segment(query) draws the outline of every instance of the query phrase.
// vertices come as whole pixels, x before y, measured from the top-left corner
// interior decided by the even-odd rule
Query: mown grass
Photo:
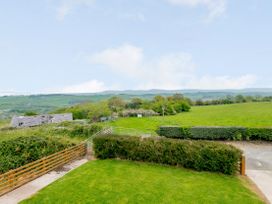
[[[97,160],[88,163],[69,173],[65,176],[40,191],[30,199],[20,202],[23,204],[30,204],[35,203],[39,204],[52,203],[122,203],[219,203],[224,204],[231,203],[263,203],[258,197],[245,186],[246,183],[241,178],[212,173],[191,171],[180,168],[135,162],[111,160]]]
[[[235,104],[227,105],[205,106],[198,106],[192,107],[190,112],[178,114],[179,115],[161,117],[157,116],[156,117],[140,118],[121,118],[116,121],[107,123],[106,124],[117,128],[117,132],[128,132],[132,133],[134,130],[122,129],[123,128],[130,128],[135,129],[136,132],[150,133],[155,134],[155,130],[162,125],[168,125],[191,126],[233,126],[256,127],[272,127],[272,102],[264,102],[262,103],[251,103]]]

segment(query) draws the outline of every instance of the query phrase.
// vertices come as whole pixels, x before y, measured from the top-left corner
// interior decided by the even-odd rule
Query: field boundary
[[[20,167],[16,169],[11,170],[5,173],[0,175],[0,196],[13,190],[39,177],[53,170],[82,156],[86,155],[87,150],[85,142],[80,144],[66,149],[48,156],[35,161]]]

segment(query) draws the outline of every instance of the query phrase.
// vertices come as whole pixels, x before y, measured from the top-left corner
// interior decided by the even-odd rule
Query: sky
[[[9,94],[66,93],[89,93],[111,90],[183,89],[232,89],[255,88],[272,88],[272,0],[134,0],[32,0],[24,1],[10,0],[0,2],[0,95]]]

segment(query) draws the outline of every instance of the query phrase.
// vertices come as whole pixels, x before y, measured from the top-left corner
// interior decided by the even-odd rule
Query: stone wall
[[[11,122],[11,126],[14,127],[31,127],[41,125],[43,124],[58,123],[65,121],[71,121],[73,120],[73,116],[72,113],[67,113],[65,114],[51,114],[32,116],[16,116],[12,118]]]

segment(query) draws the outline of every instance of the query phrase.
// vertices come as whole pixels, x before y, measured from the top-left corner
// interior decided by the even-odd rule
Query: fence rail
[[[51,171],[73,160],[86,154],[86,145],[87,144],[83,143],[78,145],[53,154],[33,162],[20,167],[16,169],[12,170],[0,175],[0,196],[21,186],[26,183]]]

